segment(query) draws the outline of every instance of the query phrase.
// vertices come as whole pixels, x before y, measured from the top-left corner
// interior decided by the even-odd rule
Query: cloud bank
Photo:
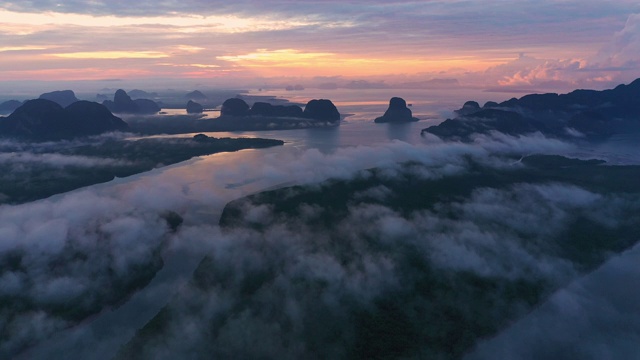
[[[399,161],[415,161],[429,169],[417,172],[422,178],[435,179],[467,173],[470,159],[497,168],[520,166],[513,160],[496,159],[489,154],[498,153],[516,156],[533,153],[554,153],[574,150],[570,145],[539,137],[510,138],[498,135],[476,139],[475,144],[447,144],[432,138],[430,145],[416,146],[397,141],[386,145],[345,148],[328,155],[315,150],[249,151],[215,156],[147,174],[129,183],[125,180],[30,204],[0,207],[3,260],[18,250],[27,268],[2,273],[3,289],[44,304],[81,300],[110,287],[113,276],[127,276],[139,264],[143,264],[167,238],[172,250],[210,255],[224,285],[217,291],[188,288],[182,290],[187,303],[175,302],[181,319],[170,326],[165,345],[175,354],[189,355],[201,350],[199,340],[209,335],[201,319],[226,319],[216,339],[226,346],[207,350],[225,356],[237,351],[270,354],[304,354],[314,347],[300,339],[331,339],[336,324],[349,324],[347,313],[354,309],[375,313],[382,306],[373,300],[381,295],[403,290],[415,269],[403,268],[401,258],[415,255],[432,262],[438,271],[480,274],[508,282],[527,275],[558,285],[576,276],[576,266],[543,249],[547,235],[561,231],[568,217],[594,210],[594,220],[602,224],[615,223],[616,211],[624,202],[578,188],[557,184],[539,186],[524,184],[502,190],[480,189],[470,196],[436,210],[417,213],[408,218],[385,206],[354,206],[335,230],[352,250],[339,253],[328,237],[301,224],[277,223],[263,234],[248,230],[225,232],[210,224],[217,219],[216,210],[232,199],[267,186],[296,182],[316,182],[331,177],[352,179],[357,169],[381,167],[390,179],[400,174]],[[8,338],[4,351],[39,342],[70,324],[42,313],[31,313],[11,323],[14,337]],[[112,340],[93,333],[87,344],[69,339],[70,351],[92,354],[94,348]],[[160,214],[173,209],[185,218],[185,224],[176,234],[170,234]],[[354,195],[361,199],[385,199],[393,194],[383,187],[375,187]],[[511,244],[515,229],[538,241],[533,248],[521,243]],[[255,221],[268,221],[273,215],[269,207],[257,207],[250,213]],[[348,342],[359,337],[351,327],[339,325]],[[313,219],[322,209],[301,208],[304,218]],[[343,348],[338,345],[321,350],[339,357]],[[452,212],[461,214],[460,221],[452,222],[443,215]],[[380,236],[375,247],[363,240],[371,236]],[[62,260],[57,273],[49,271],[51,263]],[[156,353],[161,347],[152,346],[148,350],[161,358],[168,353]],[[116,345],[104,351],[105,359],[118,349]],[[105,329],[123,327],[123,323],[105,325]],[[549,223],[548,227],[530,226],[539,222]],[[238,179],[255,179],[239,186]],[[522,310],[517,306],[508,308],[515,314]],[[495,252],[506,255],[495,262]],[[262,281],[269,281],[269,287],[258,287]],[[390,308],[391,315],[405,310]],[[68,258],[77,252],[85,255]]]
[[[149,339],[142,336],[142,351],[130,357],[155,358],[218,356],[298,358],[312,355],[343,358],[370,353],[359,346],[371,346],[371,353],[422,358],[431,356],[456,357],[474,341],[474,333],[488,334],[503,326],[499,319],[522,316],[553,289],[562,286],[583,272],[589,262],[578,255],[567,255],[558,249],[558,243],[579,217],[606,229],[637,220],[621,215],[640,206],[638,196],[598,194],[573,185],[557,183],[531,184],[525,182],[504,188],[479,187],[468,196],[455,201],[438,203],[431,209],[402,213],[383,203],[395,194],[380,184],[353,194],[360,202],[349,203],[345,216],[328,228],[316,227],[326,210],[307,203],[291,210],[295,217],[284,217],[268,204],[247,204],[243,211],[245,223],[265,228],[261,231],[239,228],[222,231],[215,227],[186,226],[178,235],[181,244],[206,244],[208,257],[199,267],[191,284],[180,292],[155,322]],[[374,163],[382,168],[380,177],[394,179],[409,175],[395,162],[402,158],[422,165],[410,168],[409,174],[425,179],[446,179],[471,172],[469,157],[498,169],[520,165],[511,161],[495,160],[481,148],[454,144],[444,144],[421,148],[399,143],[377,148],[365,147],[341,150],[332,155],[324,155],[311,150],[275,169],[268,157],[259,171],[278,182],[297,172],[304,181],[320,180],[321,174],[354,180],[354,164]],[[444,318],[421,318],[430,311],[452,311],[448,306],[464,312],[460,321],[486,316],[477,307],[489,312],[482,329],[470,331],[469,338],[450,340],[456,344],[446,352],[442,341],[433,339],[433,333],[455,333]],[[485,286],[496,286],[496,290],[476,293],[464,276],[486,280]],[[425,279],[434,290],[425,296],[417,289]],[[428,343],[406,341],[415,338],[431,338]],[[432,278],[424,274],[425,269],[416,264],[427,264]],[[450,294],[440,280],[457,289]],[[487,141],[487,146],[497,150],[496,141]],[[366,199],[377,199],[381,204],[367,203]],[[512,150],[510,154],[522,154],[522,150]],[[538,142],[537,151],[545,147]],[[427,302],[431,310],[422,307]]]
[[[640,254],[640,250],[637,246],[606,264],[602,268],[555,293],[548,302],[494,338],[481,342],[465,359],[484,359],[505,358],[536,359],[548,357],[563,358],[598,359],[636,359],[640,348],[640,324],[638,302],[638,295],[628,285],[638,281],[640,276],[637,265]]]
[[[502,327],[505,318],[522,316],[552,289],[565,284],[583,271],[581,261],[572,262],[556,248],[576,217],[585,216],[604,227],[616,226],[624,209],[640,207],[640,199],[596,194],[575,186],[560,184],[523,184],[504,189],[480,188],[461,201],[437,203],[432,210],[404,214],[384,205],[363,203],[350,205],[343,219],[327,228],[314,226],[327,210],[304,204],[292,210],[296,217],[280,217],[269,204],[246,204],[244,214],[246,223],[266,227],[261,231],[239,228],[229,230],[189,228],[180,234],[181,242],[205,242],[209,244],[208,256],[198,268],[190,285],[181,291],[155,321],[153,328],[139,339],[144,345],[137,352],[121,354],[121,358],[226,357],[257,357],[292,358],[313,357],[350,358],[369,355],[388,356],[458,358],[480,334],[486,335]],[[467,326],[470,319],[480,319],[481,329],[469,330],[468,338],[451,337],[458,326]],[[359,198],[395,196],[379,186],[355,195]],[[444,166],[440,164],[417,174],[430,179],[443,175]],[[403,177],[402,173],[392,168],[382,170],[385,177]],[[451,325],[443,313],[461,316]],[[466,282],[467,277],[477,278],[481,285]],[[473,286],[486,286],[493,290],[479,290]]]

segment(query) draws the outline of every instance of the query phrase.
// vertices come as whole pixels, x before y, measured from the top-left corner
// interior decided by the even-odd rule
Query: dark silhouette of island
[[[187,113],[192,114],[198,114],[203,112],[204,110],[203,106],[200,104],[191,100],[189,100],[186,106],[186,109]]]
[[[279,130],[334,127],[340,125],[341,116],[337,108],[330,100],[322,99],[309,101],[304,109],[298,105],[275,105],[271,102],[255,101],[251,107],[242,97],[227,98],[222,104],[219,117],[210,118],[200,113],[191,113],[182,115],[160,116],[134,116],[126,118],[131,132],[143,135],[172,134],[229,131],[254,131]]]
[[[133,99],[145,99],[154,98],[158,97],[158,94],[154,92],[150,93],[146,91],[138,89],[130,90],[127,94]]]
[[[303,109],[299,106],[295,105],[273,105],[269,103],[265,102],[255,102],[249,111],[250,115],[258,116],[271,117],[287,117],[302,118],[304,115]]]
[[[190,92],[185,95],[185,98],[190,100],[197,101],[203,101],[208,100],[208,97],[200,91],[199,90],[195,90],[191,92]]]
[[[241,116],[245,116],[249,115],[250,106],[243,99],[237,98],[231,98],[224,101],[221,108],[221,116],[231,116],[236,117]]]
[[[388,109],[385,112],[383,116],[379,117],[374,120],[375,123],[402,123],[418,121],[419,119],[412,116],[412,112],[407,106],[406,102],[403,98],[397,97],[392,97],[390,100]]]
[[[461,116],[468,115],[477,112],[481,110],[481,108],[478,102],[474,101],[468,101],[463,104],[462,108],[458,109],[459,110],[454,110],[454,113]]]
[[[61,106],[66,107],[79,100],[75,95],[75,93],[71,90],[63,90],[59,91],[55,91],[41,94],[38,99],[44,99],[49,100],[55,102]]]
[[[148,99],[137,99],[133,100],[124,90],[120,89],[115,92],[113,101],[109,100],[105,100],[102,104],[108,108],[112,112],[118,114],[156,114],[161,110],[160,106],[152,100]]]
[[[64,108],[55,102],[44,99],[28,100],[7,117],[0,117],[0,136],[24,138],[34,140],[51,140],[101,134],[105,132],[128,130],[128,125],[123,120],[115,116],[104,106],[95,102],[83,101],[77,101]]]
[[[340,119],[340,114],[336,107],[330,100],[326,99],[313,99],[308,102],[304,109],[303,116],[310,119],[321,121],[338,122]]]
[[[273,105],[269,103],[257,101],[251,106],[242,98],[229,98],[223,102],[219,118],[211,118],[185,119],[179,123],[174,122],[170,124],[157,121],[152,122],[133,120],[130,123],[133,131],[145,134],[162,133],[182,133],[228,131],[250,131],[294,129],[339,126],[341,116],[338,110],[330,100],[324,99],[315,99],[308,102],[303,110],[299,105]]]
[[[538,132],[546,136],[572,140],[585,140],[594,141],[603,140],[615,134],[640,131],[640,78],[627,85],[622,84],[612,89],[600,91],[592,90],[578,90],[565,94],[548,93],[544,94],[532,94],[524,96],[519,99],[513,98],[501,103],[487,102],[481,109],[477,102],[469,101],[460,109],[455,111],[459,117],[446,120],[438,125],[423,129],[422,133],[430,133],[449,140],[470,141],[475,134],[486,134],[496,131],[511,135],[521,135]]]

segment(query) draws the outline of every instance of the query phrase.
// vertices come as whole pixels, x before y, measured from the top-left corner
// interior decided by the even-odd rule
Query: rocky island
[[[191,101],[189,116],[184,116],[178,121],[156,117],[151,120],[140,117],[127,118],[132,132],[143,134],[171,134],[205,132],[234,131],[252,131],[297,129],[330,127],[339,126],[341,117],[337,107],[328,99],[318,99],[310,100],[304,108],[297,105],[275,105],[262,101],[256,101],[250,106],[244,99],[236,97],[227,99],[222,104],[219,117],[215,118],[204,117],[199,111],[198,103]]]
[[[188,114],[200,114],[204,111],[204,107],[200,104],[194,101],[190,100],[189,100],[186,105],[186,110]]]
[[[469,101],[460,109],[455,111],[458,117],[446,120],[440,124],[422,130],[423,134],[430,133],[447,140],[471,141],[474,135],[487,134],[493,131],[501,132],[510,135],[521,135],[539,132],[546,136],[570,140],[581,140],[594,141],[603,140],[615,134],[640,131],[640,78],[627,85],[620,85],[613,89],[600,91],[592,90],[578,90],[565,94],[548,93],[526,95],[519,99],[514,98],[500,103],[488,102],[481,108],[477,102]]]
[[[375,123],[402,123],[418,121],[419,119],[412,116],[412,112],[407,106],[406,102],[403,98],[397,97],[392,97],[390,100],[388,109],[385,112],[383,116],[379,117],[374,120]]]
[[[204,101],[208,100],[208,98],[205,94],[198,90],[194,90],[194,91],[188,93],[184,96],[189,100],[198,101]]]
[[[223,103],[220,117],[212,120],[206,125],[218,131],[233,131],[242,130],[246,131],[257,130],[276,130],[335,126],[339,125],[340,114],[335,106],[330,100],[322,99],[310,100],[303,109],[296,105],[274,105],[264,102],[256,102],[250,107],[244,100],[237,98],[230,98]]]
[[[52,101],[58,103],[61,107],[66,107],[80,100],[75,96],[75,93],[71,90],[62,90],[56,91],[40,94],[39,99],[44,99]]]
[[[7,113],[13,112],[14,111],[23,104],[23,102],[16,100],[8,100],[1,103],[0,104],[0,112]]]
[[[108,108],[112,112],[118,114],[136,114],[141,115],[158,113],[161,109],[159,105],[152,100],[148,99],[137,99],[133,100],[124,90],[120,89],[115,92],[113,101],[109,100],[105,100],[102,104]]]
[[[115,116],[104,106],[95,102],[83,101],[76,101],[64,108],[54,101],[45,99],[36,99],[27,101],[15,110],[7,117],[0,117],[0,136],[36,140],[53,140],[100,134],[106,132],[128,130],[128,125],[123,120]]]

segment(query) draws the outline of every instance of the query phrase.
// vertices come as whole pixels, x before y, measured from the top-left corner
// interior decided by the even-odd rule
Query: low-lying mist
[[[329,156],[309,151],[279,171],[270,168],[269,176],[276,179],[291,168],[308,181],[319,179],[318,171],[338,179],[332,182],[259,194],[231,205],[237,212],[223,219],[224,228],[188,226],[180,233],[181,243],[208,243],[208,252],[191,281],[119,354],[119,358],[221,357],[266,358],[459,358],[474,347],[478,339],[493,335],[543,302],[552,292],[604,262],[613,253],[622,251],[639,239],[633,229],[640,206],[639,194],[597,189],[602,183],[576,185],[562,174],[554,177],[517,175],[529,166],[514,155],[568,148],[564,144],[539,138],[479,138],[483,145],[438,144],[427,148],[398,143],[380,148],[352,148]],[[414,191],[415,182],[434,186],[433,199],[426,203],[408,205],[406,192]],[[376,151],[375,174],[353,172],[353,162],[372,150]],[[405,165],[390,160],[401,153]]]
[[[609,252],[598,253],[597,259],[575,258],[559,251],[555,243],[578,218],[603,230],[627,225],[622,215],[638,209],[636,194],[610,194],[560,181],[530,183],[526,178],[503,187],[480,186],[462,197],[435,199],[432,206],[407,212],[386,204],[398,191],[380,183],[348,194],[351,200],[338,220],[325,227],[313,226],[327,209],[300,205],[292,217],[282,216],[267,203],[249,205],[244,211],[248,227],[221,229],[217,224],[221,208],[229,201],[265,188],[285,184],[314,184],[329,178],[352,182],[362,176],[361,169],[378,168],[379,177],[391,182],[411,176],[423,181],[442,181],[472,174],[480,167],[500,172],[527,167],[519,159],[526,154],[574,152],[574,146],[541,136],[511,137],[496,134],[477,138],[473,144],[444,143],[432,138],[429,145],[413,145],[398,141],[383,145],[341,148],[328,155],[316,150],[277,149],[221,154],[132,178],[23,205],[0,206],[0,258],[4,265],[0,277],[3,309],[0,329],[11,337],[4,337],[0,347],[10,356],[78,323],[60,316],[57,304],[81,309],[87,303],[96,311],[107,304],[89,301],[112,295],[115,283],[132,278],[153,259],[179,250],[205,257],[192,279],[174,289],[174,299],[129,345],[145,358],[260,357],[350,357],[380,354],[390,357],[462,356],[480,335],[488,336],[505,327],[505,319],[517,319],[557,289],[610,256]],[[84,344],[68,338],[76,353],[91,354],[91,349],[112,340],[95,335]],[[174,234],[164,218],[169,210],[185,219]],[[479,316],[480,326],[459,334],[459,321]],[[437,347],[411,340],[429,336]],[[110,358],[118,349],[113,346],[97,357]],[[18,303],[33,304],[32,308],[13,311]],[[163,243],[172,251],[161,252]],[[457,320],[452,314],[468,314]],[[480,316],[477,309],[490,309]],[[458,334],[455,339],[440,334]]]

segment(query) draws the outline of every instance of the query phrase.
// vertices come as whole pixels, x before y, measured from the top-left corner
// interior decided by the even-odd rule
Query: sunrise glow
[[[125,58],[136,59],[156,59],[169,57],[169,55],[160,52],[144,51],[140,52],[122,51],[96,51],[94,52],[84,52],[62,53],[51,54],[51,56],[55,57],[73,59],[121,59]]]
[[[0,5],[0,33],[3,39],[0,49],[0,74],[7,80],[65,80],[71,71],[73,79],[97,79],[96,73],[130,78],[216,78],[232,75],[244,79],[265,79],[273,77],[337,77],[393,81],[398,78],[421,80],[455,78],[464,83],[506,87],[550,83],[574,86],[583,83],[613,82],[617,79],[638,74],[637,66],[640,17],[631,13],[637,5],[625,2],[588,13],[576,12],[581,6],[568,3],[556,13],[543,12],[542,7],[525,5],[512,10],[499,2],[471,3],[457,15],[451,14],[446,2],[436,1],[427,3],[409,2],[392,6],[383,3],[349,4],[333,7],[311,2],[305,6],[279,2],[272,6],[244,2],[215,10],[204,7],[193,13],[171,2],[135,7],[90,2],[74,7],[70,4],[46,5],[38,11],[13,2]],[[570,22],[563,17],[562,11],[573,11]],[[514,19],[521,13],[530,14],[516,22],[504,19]]]

